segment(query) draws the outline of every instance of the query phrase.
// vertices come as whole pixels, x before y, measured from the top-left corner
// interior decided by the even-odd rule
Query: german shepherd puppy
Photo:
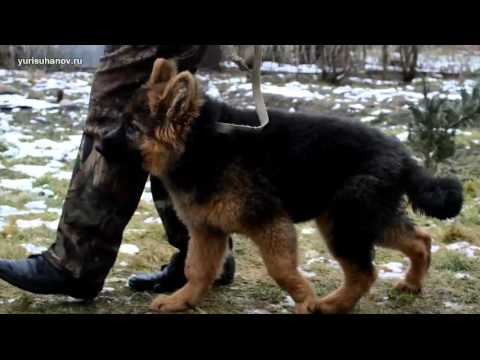
[[[179,218],[185,223],[191,235],[185,272],[189,283],[170,296],[159,296],[151,304],[152,310],[160,312],[181,311],[198,304],[218,275],[227,246],[228,234],[242,233],[256,242],[270,275],[295,300],[297,313],[348,313],[372,285],[376,277],[372,262],[375,245],[396,249],[404,253],[412,261],[406,276],[397,286],[400,290],[419,292],[430,263],[430,236],[407,219],[403,198],[406,193],[414,209],[432,217],[444,219],[456,216],[461,210],[463,199],[461,182],[452,178],[434,178],[415,162],[399,141],[361,123],[344,119],[319,115],[269,111],[270,123],[260,132],[251,132],[234,129],[228,133],[217,131],[216,123],[258,124],[256,112],[236,109],[202,96],[194,76],[186,71],[177,74],[175,63],[157,58],[149,80],[132,98],[125,121],[127,140],[131,148],[141,152],[144,169],[162,180],[171,198]],[[317,297],[311,286],[297,268],[297,239],[294,223],[312,220],[316,222],[332,254],[344,271],[344,283],[340,288],[321,298]]]

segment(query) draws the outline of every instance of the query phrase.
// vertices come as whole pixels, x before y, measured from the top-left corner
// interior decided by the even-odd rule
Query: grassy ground
[[[480,313],[480,252],[471,246],[480,247],[480,150],[480,129],[467,129],[471,132],[457,137],[459,149],[455,157],[440,169],[448,173],[454,169],[464,182],[466,200],[464,209],[458,219],[443,222],[414,215],[418,223],[428,229],[434,239],[434,250],[430,272],[422,295],[403,294],[392,289],[393,285],[402,275],[389,270],[389,265],[399,263],[404,273],[409,261],[399,253],[382,249],[377,250],[375,262],[380,275],[369,294],[362,298],[354,313]],[[37,296],[26,293],[0,281],[0,313],[147,313],[153,294],[131,292],[126,285],[127,279],[132,273],[155,270],[168,261],[174,250],[167,243],[162,225],[151,221],[159,218],[153,205],[145,196],[125,232],[124,244],[135,244],[141,250],[135,255],[120,253],[115,265],[107,279],[104,290],[94,302],[84,303],[62,296]],[[237,263],[237,271],[234,284],[228,287],[215,288],[193,313],[291,313],[293,309],[291,299],[268,277],[257,250],[249,240],[235,235],[235,252]],[[33,187],[51,189],[53,195],[0,188],[0,205],[20,210],[33,201],[43,202],[48,209],[3,217],[7,223],[0,232],[0,258],[23,258],[28,254],[21,244],[49,247],[55,237],[55,226],[20,227],[24,220],[41,220],[46,224],[57,220],[68,185],[68,180],[58,179],[51,173],[34,178]],[[298,225],[299,243],[301,251],[301,268],[310,279],[319,295],[323,295],[338,287],[342,280],[341,272],[331,258],[312,222]],[[35,139],[46,138],[56,141],[65,141],[69,135],[81,132],[81,124],[71,124],[68,113],[48,113],[36,123],[29,122],[39,114],[22,111],[14,114],[13,123]],[[0,179],[20,179],[29,177],[12,169],[16,164],[47,166],[51,159],[37,156],[14,158],[1,155],[5,149],[0,142]],[[266,96],[269,105],[300,110],[331,111],[334,103],[330,97],[324,101],[286,100],[278,97]],[[401,114],[384,119],[375,125],[380,126],[388,133],[397,134],[406,130]],[[290,79],[270,75],[264,80],[280,84],[293,80],[318,86],[318,80],[311,77]],[[354,114],[343,108],[338,110],[348,116],[368,116],[372,108],[381,105],[373,104]],[[245,98],[233,92],[229,101],[235,105],[245,105]],[[74,161],[63,161],[62,170],[70,172]],[[459,243],[470,247],[472,257],[458,249]],[[55,131],[52,124],[63,127],[63,131]],[[390,108],[400,114],[398,107],[390,104]],[[77,118],[85,118],[85,108]],[[382,104],[382,108],[388,108],[389,104]]]
[[[418,222],[429,228],[434,238],[434,245],[440,247],[433,255],[431,270],[422,295],[402,294],[391,288],[396,279],[379,278],[368,295],[362,299],[355,310],[356,313],[480,313],[480,262],[457,251],[447,250],[447,246],[462,240],[480,247],[480,225],[477,217],[472,215],[473,208],[478,213],[478,203],[480,188],[478,183],[467,183],[467,200],[466,209],[456,221],[445,223],[418,217]],[[104,291],[93,303],[82,303],[63,296],[33,296],[0,281],[0,313],[146,313],[153,294],[135,293],[126,288],[126,280],[131,273],[153,270],[168,260],[172,253],[172,248],[167,244],[162,224],[146,224],[144,220],[156,216],[153,205],[142,201],[132,221],[126,229],[124,243],[136,244],[141,251],[136,255],[120,254],[115,266],[107,280]],[[235,282],[232,286],[214,289],[200,306],[190,313],[291,313],[292,305],[285,293],[279,289],[267,275],[256,248],[248,239],[237,236],[235,240],[235,251],[237,262],[237,272]],[[341,284],[341,272],[333,263],[323,242],[311,222],[298,226],[301,250],[302,268],[311,279],[318,294],[325,294]],[[43,227],[22,230],[15,226],[15,217],[11,217],[11,223],[0,234],[0,257],[5,258],[23,258],[27,253],[18,245],[35,239],[35,244],[48,246],[54,237],[54,231]],[[407,266],[408,262],[401,254],[378,248],[375,262],[381,270],[384,263],[399,262]],[[52,218],[43,214],[39,217],[47,221]],[[27,219],[35,216],[31,215],[23,218]],[[467,277],[460,279],[458,274]]]

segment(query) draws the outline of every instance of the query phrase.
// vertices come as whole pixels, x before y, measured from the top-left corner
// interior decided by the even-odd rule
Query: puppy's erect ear
[[[200,105],[197,82],[193,74],[187,71],[183,71],[168,83],[164,97],[166,112],[166,121],[172,124],[183,126],[188,125],[193,119],[199,115],[199,109]]]
[[[152,72],[149,79],[147,85],[152,86],[161,83],[165,83],[174,77],[177,73],[177,69],[176,64],[172,61],[161,58],[158,58],[154,63],[153,67]]]

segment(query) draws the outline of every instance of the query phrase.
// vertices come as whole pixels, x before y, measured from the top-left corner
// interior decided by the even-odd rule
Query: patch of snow
[[[267,85],[269,84],[262,85],[262,93],[267,94],[279,95],[285,97],[301,98],[310,99],[322,99],[326,97],[316,92],[309,91],[306,86],[298,82],[294,81],[294,82],[287,83],[283,86],[273,85]]]
[[[29,99],[24,96],[16,94],[9,94],[7,95],[0,95],[0,106],[6,108],[28,108],[36,110],[51,108],[57,108],[58,106],[57,104],[48,102],[43,100]]]
[[[436,253],[440,248],[440,246],[436,245],[432,245],[431,248],[431,253]]]
[[[122,253],[126,254],[133,255],[137,254],[140,250],[139,250],[138,246],[137,246],[133,244],[122,244],[120,247],[119,251]]]
[[[383,279],[388,279],[395,278],[393,279],[401,278],[403,277],[404,267],[403,263],[397,262],[390,262],[385,264],[379,265],[380,272],[379,270],[378,276]]]
[[[316,257],[309,258],[305,264],[305,267],[308,267],[313,264],[318,262],[326,264],[334,268],[339,268],[339,264],[335,261],[322,256],[316,256]]]
[[[46,186],[48,185],[43,185],[42,188],[33,188],[32,192],[41,195],[43,195],[48,197],[52,197],[54,194],[55,193]]]
[[[144,223],[149,224],[162,224],[162,222],[160,218],[158,217],[149,217],[144,220]]]
[[[263,309],[248,309],[250,310],[246,310],[245,313],[250,314],[270,314],[272,313],[268,311]]]
[[[70,171],[57,171],[52,174],[52,177],[59,180],[70,180],[72,177],[72,172]]]
[[[48,207],[47,212],[57,213],[55,214],[61,215],[62,213],[62,209],[58,208],[49,208]]]
[[[293,81],[285,84],[281,86],[268,83],[262,84],[262,93],[266,94],[277,95],[285,97],[294,98],[303,98],[307,100],[313,100],[315,99],[320,100],[325,98],[325,96],[317,92],[313,92],[309,90],[308,85],[303,84],[297,81]],[[241,90],[247,91],[248,92],[244,95],[248,97],[252,95],[251,85],[247,83],[239,85],[235,84],[229,87],[226,91],[227,93],[236,91]]]
[[[471,279],[472,277],[471,275],[467,273],[466,273],[461,272],[457,273],[453,276],[457,279]]]
[[[460,129],[457,129],[456,132],[457,134],[467,136],[472,136],[473,134],[472,132],[468,131],[464,131]]]
[[[42,200],[38,201],[32,201],[25,204],[25,208],[30,209],[40,209],[40,210],[48,208],[44,201],[40,201]]]
[[[49,139],[37,139],[31,142],[27,142],[19,141],[26,136],[22,134],[10,134],[2,139],[9,145],[9,150],[3,153],[5,156],[12,157],[17,159],[29,156],[36,157],[49,157],[55,160],[73,160],[76,158],[82,135],[70,135],[69,140],[56,142]]]
[[[391,113],[391,110],[387,109],[378,109],[373,111],[369,114],[373,116],[378,116],[382,114],[386,114]]]
[[[295,306],[295,302],[291,296],[287,295],[282,303],[283,306],[293,307]]]
[[[0,217],[6,217],[16,215],[24,215],[30,213],[27,211],[19,210],[13,207],[5,205],[0,205]]]
[[[409,133],[405,131],[406,132],[402,132],[398,134],[396,134],[396,136],[400,141],[404,142],[408,140],[408,137]]]
[[[33,187],[32,185],[34,180],[30,179],[1,179],[0,182],[0,187],[1,187],[13,190],[24,191],[32,191]]]
[[[315,234],[316,230],[313,228],[309,227],[307,228],[303,228],[301,231],[302,234],[305,235],[310,235]]]
[[[376,117],[374,116],[364,116],[366,117],[362,117],[361,120],[363,122],[370,122],[376,119]]]
[[[48,229],[53,230],[57,230],[59,221],[60,220],[46,221],[39,219],[28,220],[18,219],[16,222],[17,227],[22,229],[39,227],[42,226],[46,226]]]
[[[460,310],[464,307],[462,305],[457,303],[447,301],[443,303],[445,307],[450,308],[454,310]]]
[[[468,257],[472,258],[476,258],[476,252],[480,251],[480,247],[472,245],[469,243],[465,241],[460,241],[462,242],[457,242],[446,246],[446,249],[453,251],[456,251],[464,254]]]
[[[221,63],[221,67],[222,66],[226,68],[235,68],[239,67],[233,62],[231,61],[225,61]]]
[[[152,193],[150,192],[144,191],[141,197],[141,201],[142,200],[148,203],[152,203],[154,202],[153,200]]]
[[[35,193],[39,194],[43,193],[46,196],[53,196],[54,194],[52,190],[51,190],[45,185],[41,188],[33,188],[33,179],[2,179],[0,182],[0,187],[12,190],[21,191],[26,191]]]
[[[312,74],[321,73],[321,69],[317,65],[311,64],[302,64],[298,65],[284,64],[268,61],[262,63],[261,71],[270,72],[276,72],[295,73]]]
[[[46,169],[44,165],[30,165],[16,164],[11,168],[13,171],[20,172],[27,175],[31,177],[37,178],[45,175],[46,171]]]
[[[206,92],[207,95],[212,98],[216,99],[220,99],[222,98],[220,92],[216,86],[211,82],[208,82],[208,86]]]
[[[303,270],[302,268],[298,267],[299,272],[304,276],[307,278],[312,278],[316,276],[317,274],[315,272],[311,272]]]
[[[353,104],[349,105],[349,108],[355,110],[360,111],[365,109],[365,106],[361,104]]]
[[[26,250],[28,254],[32,254],[33,255],[42,253],[47,250],[47,248],[43,246],[39,246],[34,244],[28,243],[19,245],[21,246]]]

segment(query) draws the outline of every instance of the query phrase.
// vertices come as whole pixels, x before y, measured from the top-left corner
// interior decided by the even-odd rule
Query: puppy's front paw
[[[189,304],[185,301],[174,295],[168,296],[160,296],[156,297],[150,305],[150,310],[161,313],[165,313],[178,312],[186,310],[190,308]]]
[[[316,310],[318,300],[316,297],[312,297],[307,299],[303,302],[295,304],[295,313],[298,314],[308,314],[317,313],[317,308]]]
[[[402,292],[414,294],[418,294],[421,293],[422,289],[423,288],[419,285],[410,284],[404,280],[400,280],[394,287],[395,289]]]

